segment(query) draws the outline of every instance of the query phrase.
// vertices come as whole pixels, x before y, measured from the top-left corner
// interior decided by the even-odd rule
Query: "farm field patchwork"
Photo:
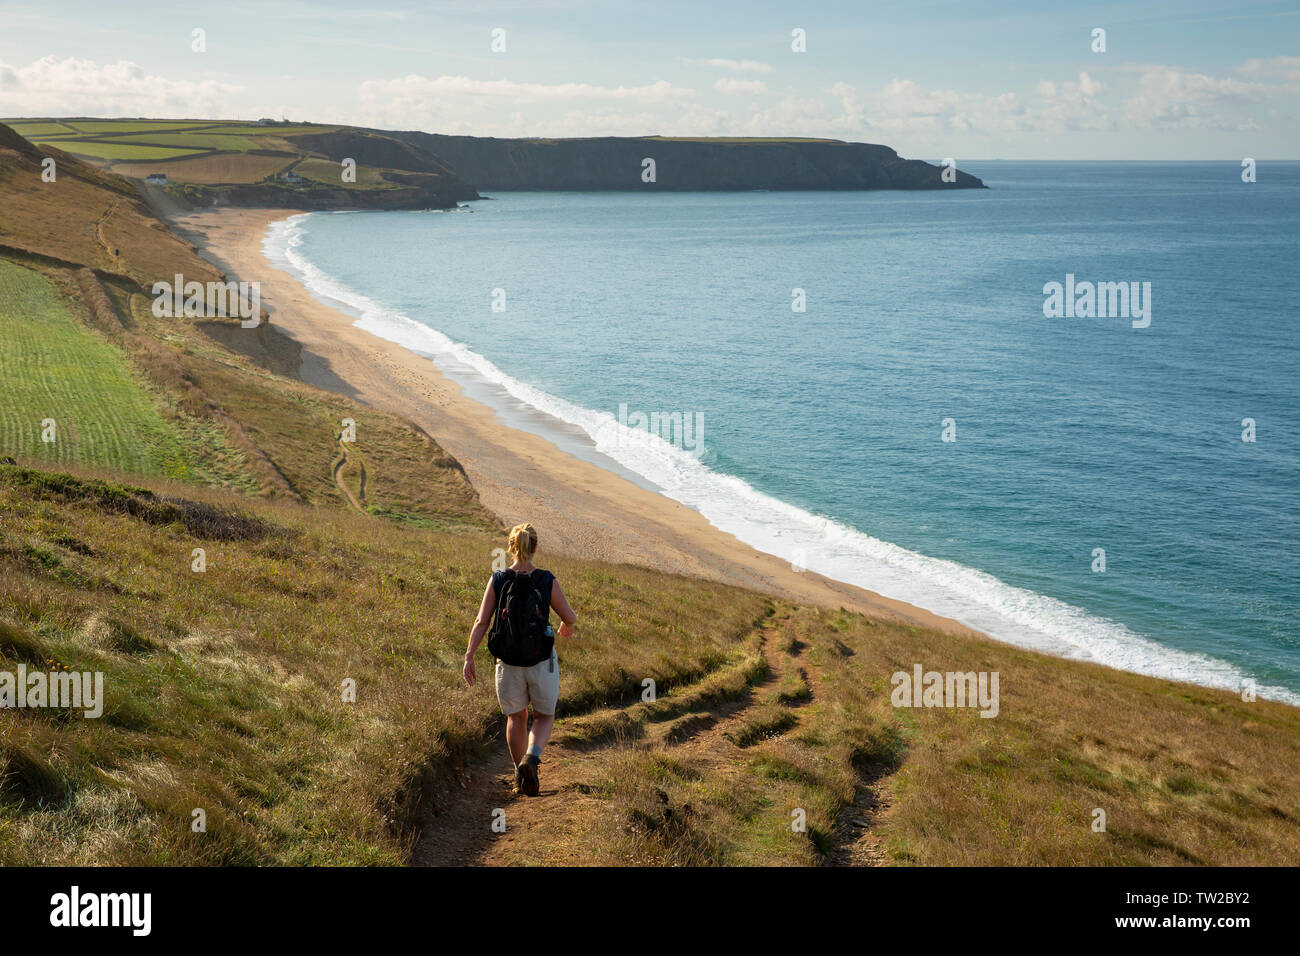
[[[459,193],[454,198],[470,198],[472,190],[435,156],[378,133],[327,124],[241,122],[226,120],[86,120],[39,117],[12,121],[15,131],[36,145],[65,151],[88,165],[138,180],[164,174],[168,183],[155,185],[169,191],[173,201],[185,206],[224,202],[260,204],[268,201],[267,185],[279,189],[278,202],[354,202],[340,198],[339,187],[357,195],[361,206],[369,202],[368,192],[398,193],[414,206],[446,205],[443,191]],[[343,182],[340,163],[345,156],[357,158],[355,182]],[[99,238],[110,250],[118,248],[105,226]],[[277,175],[291,169],[302,180],[280,181]],[[386,205],[402,201],[386,194],[380,202]],[[97,267],[112,268],[112,262],[99,257]]]

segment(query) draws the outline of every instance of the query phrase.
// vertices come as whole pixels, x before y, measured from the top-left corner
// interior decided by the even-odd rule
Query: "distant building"
[[[145,182],[151,185],[168,185],[168,179],[166,174],[156,173],[147,175]]]
[[[304,178],[292,171],[284,171],[279,174],[279,180],[286,183],[294,184],[298,184],[306,182]]]
[[[271,126],[276,125],[276,121],[271,118],[259,118],[256,122],[256,126]]]

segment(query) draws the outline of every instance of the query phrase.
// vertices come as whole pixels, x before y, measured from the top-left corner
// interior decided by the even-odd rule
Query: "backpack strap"
[[[506,584],[514,579],[516,573],[512,570],[507,568],[493,573],[493,578],[494,588],[499,603],[501,594]]]

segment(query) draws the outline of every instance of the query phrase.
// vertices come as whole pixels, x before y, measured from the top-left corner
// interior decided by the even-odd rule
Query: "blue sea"
[[[1243,184],[1237,163],[1018,163],[969,163],[990,190],[940,192],[500,193],[455,212],[311,213],[274,225],[265,251],[326,301],[350,309],[364,328],[422,353],[506,417],[695,508],[718,527],[793,564],[924,607],[1012,643],[1152,675],[1235,689],[1253,679],[1260,695],[1300,705],[1300,163],[1260,163],[1257,183]],[[1136,282],[1146,317],[1044,316],[1045,285]],[[648,416],[691,425],[645,437]]]

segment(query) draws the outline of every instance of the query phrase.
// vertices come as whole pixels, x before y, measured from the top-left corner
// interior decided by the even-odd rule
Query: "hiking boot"
[[[540,758],[530,754],[518,765],[517,774],[521,782],[522,791],[526,796],[535,797],[539,795],[540,786],[538,768]]]
[[[514,790],[516,794],[523,794],[524,790],[524,780],[522,768],[522,764],[517,764],[514,769]]]

